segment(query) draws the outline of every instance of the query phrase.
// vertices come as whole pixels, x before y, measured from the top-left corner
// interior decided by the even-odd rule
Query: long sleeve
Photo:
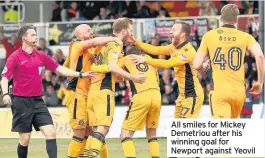
[[[152,55],[170,55],[170,51],[174,46],[172,44],[165,46],[155,46],[141,42],[137,40],[136,41],[134,45],[138,47],[145,52]]]
[[[187,58],[175,57],[171,57],[171,58],[167,60],[161,59],[154,59],[148,56],[146,56],[146,61],[145,61],[146,63],[156,67],[163,68],[169,68],[177,66],[186,64],[187,63],[191,61]]]
[[[2,39],[2,43],[3,45],[7,52],[8,51],[10,50],[10,45],[6,39],[4,39],[6,38]]]

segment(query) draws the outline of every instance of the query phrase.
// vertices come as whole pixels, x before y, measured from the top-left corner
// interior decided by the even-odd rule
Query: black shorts
[[[43,97],[25,97],[13,96],[12,99],[12,106],[11,106],[13,117],[12,123],[12,127],[11,131],[16,132],[18,132],[27,133],[32,131],[32,125],[33,125],[36,131],[40,131],[39,127],[47,125],[52,125],[53,123],[52,118],[42,98]]]

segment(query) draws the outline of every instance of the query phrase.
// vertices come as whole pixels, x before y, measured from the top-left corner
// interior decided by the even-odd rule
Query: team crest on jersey
[[[84,125],[84,120],[80,120],[79,123],[79,125]]]
[[[179,59],[183,60],[187,57],[185,55],[181,54],[180,56],[179,54]]]
[[[217,33],[222,34],[223,33],[223,29],[222,31],[221,29],[217,31]]]
[[[2,72],[2,74],[5,74],[8,70],[6,66],[5,66]]]
[[[114,52],[113,55],[114,58],[118,58],[119,54],[118,56],[118,52]]]

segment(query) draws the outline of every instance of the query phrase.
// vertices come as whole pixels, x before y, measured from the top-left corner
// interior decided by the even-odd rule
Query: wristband
[[[4,93],[6,94],[3,94],[2,98],[7,95],[10,96],[9,93]]]
[[[79,77],[82,78],[83,78],[82,73],[83,72],[79,72]]]

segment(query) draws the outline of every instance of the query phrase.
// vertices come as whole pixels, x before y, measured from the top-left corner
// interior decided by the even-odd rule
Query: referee
[[[57,72],[64,76],[81,77],[94,77],[97,73],[92,71],[83,73],[81,72],[76,72],[63,66],[59,66],[53,59],[44,53],[36,50],[37,36],[33,26],[24,26],[18,30],[18,36],[22,41],[22,47],[17,50],[8,58],[4,69],[2,73],[2,79],[1,83],[3,94],[3,100],[4,104],[11,106],[13,115],[12,124],[12,132],[19,132],[19,143],[17,149],[18,158],[27,158],[28,148],[29,143],[33,125],[36,131],[40,131],[46,136],[46,148],[49,158],[57,158],[57,152],[56,133],[51,116],[42,98],[42,71],[44,67]],[[13,77],[13,93],[12,102],[8,90],[8,81]]]

